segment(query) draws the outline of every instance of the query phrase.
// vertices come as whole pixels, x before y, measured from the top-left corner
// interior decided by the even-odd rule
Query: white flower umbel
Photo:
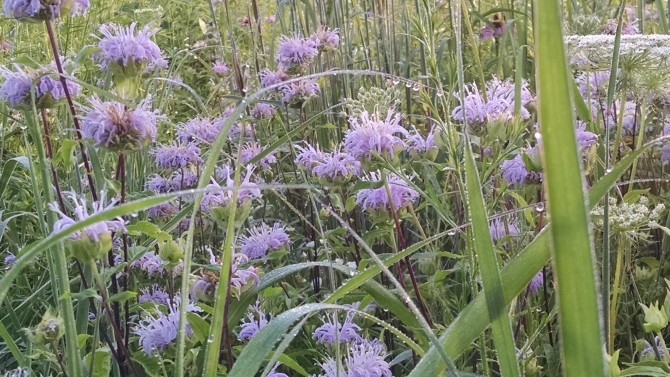
[[[615,35],[572,35],[565,37],[565,41],[568,48],[571,64],[577,68],[583,69],[590,67],[608,65],[611,63],[614,46]],[[649,35],[621,35],[620,50],[620,55],[625,56],[647,54],[652,58],[657,59],[661,62],[668,62],[668,57],[670,57],[670,35],[651,34]]]

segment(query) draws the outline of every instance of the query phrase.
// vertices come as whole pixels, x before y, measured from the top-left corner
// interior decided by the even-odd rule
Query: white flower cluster
[[[665,204],[658,204],[652,209],[649,208],[649,199],[645,196],[640,196],[637,202],[631,203],[622,202],[618,204],[616,197],[609,197],[609,225],[613,232],[624,234],[628,237],[634,239],[644,239],[648,236],[644,231],[658,227],[658,221],[665,208]],[[597,206],[591,213],[594,224],[598,229],[604,227],[604,206]]]
[[[564,37],[572,64],[578,68],[608,65],[611,63],[614,46],[615,35],[574,35]],[[670,57],[670,35],[651,34],[647,35],[621,35],[620,50],[620,56],[635,56],[643,54],[648,54],[650,58],[659,60],[659,62],[668,62],[668,57]]]

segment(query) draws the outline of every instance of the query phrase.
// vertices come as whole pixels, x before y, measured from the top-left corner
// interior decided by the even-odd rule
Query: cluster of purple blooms
[[[105,197],[105,193],[103,192],[99,201],[92,203],[92,213],[90,213],[85,199],[79,199],[74,192],[64,192],[64,196],[70,199],[74,205],[73,211],[74,218],[70,217],[60,210],[56,203],[50,203],[49,208],[60,216],[60,219],[55,222],[53,226],[53,233],[58,233],[69,228],[77,223],[86,219],[104,210],[114,206],[115,201],[111,201],[108,206],[104,206]],[[109,238],[111,247],[111,236],[113,232],[126,232],[125,221],[118,217],[113,219],[98,222],[87,227],[82,230],[75,231],[67,237],[71,240],[78,240],[85,238],[94,242],[98,243],[104,238]]]
[[[114,71],[122,70],[126,74],[135,76],[150,72],[157,69],[167,67],[167,62],[163,57],[161,50],[151,38],[158,32],[158,29],[154,29],[148,26],[138,30],[135,22],[126,27],[114,24],[107,24],[100,26],[99,32],[104,36],[98,42],[99,51],[92,56],[100,65],[102,69]]]
[[[290,243],[290,239],[286,231],[285,227],[278,223],[276,223],[271,227],[263,222],[260,226],[256,226],[248,229],[248,234],[240,237],[239,242],[240,251],[250,259],[260,259],[272,252],[288,247]]]
[[[344,146],[347,153],[359,160],[372,159],[375,153],[383,157],[393,159],[396,154],[405,148],[405,143],[398,134],[405,137],[409,137],[409,132],[402,127],[400,114],[389,111],[385,119],[381,119],[379,112],[371,115],[367,112],[361,113],[360,117],[353,117],[349,119],[350,128],[346,133],[344,139]]]
[[[3,0],[3,10],[6,16],[20,20],[48,20],[60,17],[64,15],[82,15],[86,13],[90,5],[89,0],[52,0],[48,1],[32,0]]]
[[[496,242],[503,239],[513,237],[517,237],[519,234],[519,229],[514,221],[505,221],[499,218],[495,218],[490,222],[489,227],[491,237],[493,242]]]
[[[329,153],[321,151],[317,144],[316,148],[307,143],[305,147],[299,146],[294,146],[299,152],[296,157],[296,164],[320,179],[331,181],[336,181],[341,180],[345,181],[360,174],[361,167],[361,163],[350,154],[342,152],[339,148]]]
[[[263,148],[258,142],[252,141],[244,144],[240,153],[240,159],[243,164],[247,164],[254,158],[262,152]],[[259,160],[256,164],[263,170],[270,170],[272,165],[277,163],[277,158],[274,156],[274,152],[272,152],[267,154]]]
[[[66,96],[65,89],[58,77],[55,78],[48,74],[51,69],[23,69],[15,63],[12,71],[6,67],[0,67],[0,75],[5,79],[0,86],[0,99],[6,102],[11,106],[17,108],[29,107],[31,104],[31,88],[34,86],[35,103],[38,108],[47,108],[51,107]],[[69,94],[74,97],[78,95],[81,86],[67,79],[67,89]]]
[[[397,211],[403,208],[410,206],[419,198],[419,194],[416,190],[409,186],[407,182],[395,174],[389,173],[386,177],[385,185],[378,188],[369,188],[360,190],[356,196],[356,203],[361,206],[364,210],[389,211],[393,209]],[[373,172],[369,174],[369,178],[364,178],[364,180],[372,182],[381,182],[381,175],[379,172]],[[390,198],[387,192],[390,192]]]
[[[313,35],[305,38],[298,36],[282,36],[277,50],[276,59],[278,70],[274,71],[265,69],[258,73],[263,88],[284,83],[293,76],[302,74],[308,69],[320,52],[336,49],[339,44],[339,33],[338,29],[331,30],[321,25]],[[280,85],[278,91],[283,102],[287,104],[304,102],[311,97],[320,94],[319,85],[313,79],[301,79],[296,81]]]
[[[139,343],[146,354],[150,356],[154,354],[154,352],[163,350],[175,340],[176,340],[179,326],[179,309],[180,301],[179,297],[175,297],[175,305],[166,305],[168,309],[167,315],[161,311],[158,311],[154,314],[147,313],[147,316],[134,326],[133,332],[139,336]],[[201,312],[200,308],[194,304],[190,303],[186,307],[187,312]],[[185,328],[187,336],[192,336],[193,332],[191,326],[187,323]]]
[[[361,328],[353,322],[354,312],[347,312],[345,320],[343,323],[339,322],[336,317],[332,317],[327,321],[322,319],[323,323],[321,326],[315,329],[312,336],[321,344],[329,345],[333,345],[337,343],[350,343],[360,341],[363,339],[360,335]]]
[[[206,213],[214,208],[227,206],[233,198],[233,192],[235,187],[235,183],[233,177],[234,173],[228,166],[224,166],[220,174],[223,176],[223,186],[214,179],[207,187],[208,192],[204,196],[201,203],[201,212]],[[240,183],[237,193],[237,200],[239,204],[250,201],[256,198],[260,198],[262,194],[258,185],[252,181],[254,166],[248,166],[245,174]]]
[[[82,119],[82,137],[93,140],[96,146],[122,152],[132,151],[145,148],[155,140],[157,132],[157,123],[165,118],[156,110],[150,110],[152,102],[149,96],[132,109],[118,102],[112,101],[103,101],[96,97],[91,97],[89,101],[90,106],[83,108],[85,114]]]
[[[238,336],[238,340],[242,341],[251,339],[256,336],[256,334],[268,324],[268,319],[268,315],[261,310],[259,301],[254,306],[250,307],[247,313],[247,320],[243,319],[241,323],[241,327]],[[272,316],[270,313],[269,317],[272,318]]]
[[[362,340],[349,345],[342,361],[330,357],[321,365],[323,373],[318,377],[340,377],[344,376],[349,377],[392,377],[389,363],[385,361],[387,355],[385,347],[380,341],[375,339],[371,341],[367,340]]]
[[[460,104],[453,109],[451,114],[453,119],[462,123],[467,123],[471,125],[483,125],[490,123],[501,121],[505,122],[511,120],[515,115],[515,84],[509,80],[502,81],[495,77],[486,83],[486,97],[482,94],[474,83],[466,86],[463,100],[458,93],[453,93]],[[525,120],[530,118],[530,113],[527,107],[534,102],[534,97],[528,87],[528,83],[524,80],[521,84],[521,94],[519,100],[521,105],[520,110],[519,117]]]

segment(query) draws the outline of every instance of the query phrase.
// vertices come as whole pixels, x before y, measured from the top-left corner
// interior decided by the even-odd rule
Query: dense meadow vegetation
[[[347,376],[670,376],[669,324],[670,312],[670,220],[668,216],[670,145],[670,45],[668,3],[663,1],[547,0],[390,0],[196,0],[192,1],[4,0],[0,35],[0,376]]]

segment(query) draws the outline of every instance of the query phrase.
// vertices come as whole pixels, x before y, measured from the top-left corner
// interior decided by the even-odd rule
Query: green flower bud
[[[165,241],[159,241],[159,254],[160,258],[166,261],[173,263],[177,263],[182,258],[183,254],[183,247],[178,243],[172,240]]]
[[[35,329],[26,329],[26,332],[31,342],[37,345],[46,345],[58,341],[64,334],[64,323],[61,317],[53,315],[49,309],[44,314],[41,321]]]
[[[644,330],[647,332],[655,332],[659,331],[664,328],[668,325],[668,317],[665,311],[658,307],[658,301],[652,305],[653,306],[648,307],[640,303],[643,309],[645,317],[645,322],[643,325]]]
[[[85,264],[88,263],[93,262],[102,257],[110,251],[112,247],[112,237],[110,231],[99,235],[100,240],[96,242],[83,233],[79,239],[75,240],[70,240],[68,246],[69,255],[80,261],[80,262]]]

